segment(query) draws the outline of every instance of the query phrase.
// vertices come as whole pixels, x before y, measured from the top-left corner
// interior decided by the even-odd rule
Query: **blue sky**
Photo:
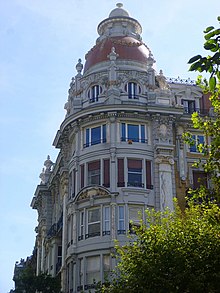
[[[64,107],[71,78],[76,74],[75,66],[79,57],[84,61],[85,54],[95,43],[97,36],[96,30],[98,23],[107,17],[118,1],[107,0],[0,0],[0,131],[1,135],[0,170],[0,229],[1,233],[0,250],[0,293],[7,293],[14,285],[12,281],[14,265],[15,261],[31,255],[34,246],[35,238],[34,228],[37,224],[37,213],[29,207],[37,185],[40,181],[39,176],[48,153],[54,162],[58,151],[51,146],[56,133],[65,115]],[[123,0],[124,8],[128,10],[130,16],[139,20],[143,28],[143,40],[151,49],[157,62],[156,67],[158,71],[162,69],[165,75],[169,77],[195,78],[197,74],[189,73],[187,62],[190,57],[202,52],[203,37],[202,30],[209,25],[218,25],[216,18],[220,7],[219,0],[213,0],[208,4],[200,0],[135,0]]]

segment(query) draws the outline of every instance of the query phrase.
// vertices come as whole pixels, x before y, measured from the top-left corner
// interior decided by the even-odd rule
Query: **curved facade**
[[[116,263],[115,259],[112,255],[116,238],[121,244],[125,243],[128,233],[133,233],[133,226],[139,224],[141,217],[145,218],[144,211],[149,208],[160,210],[173,207],[173,198],[178,197],[180,205],[184,206],[185,190],[194,184],[195,178],[192,163],[198,154],[183,143],[181,136],[183,131],[190,126],[190,114],[195,110],[202,113],[203,97],[200,89],[188,81],[166,79],[161,70],[158,75],[152,67],[155,61],[149,48],[142,42],[141,35],[142,28],[138,21],[130,17],[120,3],[110,14],[109,17],[101,22],[98,27],[99,36],[94,47],[86,54],[84,70],[80,58],[76,66],[77,73],[70,85],[68,100],[65,106],[66,116],[55,137],[54,146],[61,150],[54,164],[48,157],[31,205],[39,211],[36,247],[38,252],[37,265],[37,273],[46,272],[52,275],[60,274],[63,292],[76,292],[92,290],[95,286],[94,282],[102,281],[109,276]]]

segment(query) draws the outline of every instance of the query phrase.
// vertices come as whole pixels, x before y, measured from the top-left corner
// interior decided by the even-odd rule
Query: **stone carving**
[[[170,87],[167,82],[166,79],[167,78],[163,75],[163,71],[161,69],[158,76],[156,76],[156,80],[160,89],[163,90],[169,90],[170,88]]]
[[[81,76],[83,74],[81,74],[83,67],[82,60],[80,59],[78,59],[78,63],[76,64],[77,76]]]
[[[89,200],[93,198],[100,197],[105,197],[105,196],[109,197],[110,195],[107,191],[99,187],[92,187],[82,191],[79,195],[77,201],[79,201],[87,199]]]

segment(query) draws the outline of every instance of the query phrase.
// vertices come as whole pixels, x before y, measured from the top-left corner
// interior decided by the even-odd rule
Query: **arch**
[[[77,194],[75,198],[75,202],[79,202],[81,201],[93,199],[107,197],[111,197],[109,190],[104,187],[100,186],[88,186],[86,187],[85,187]]]

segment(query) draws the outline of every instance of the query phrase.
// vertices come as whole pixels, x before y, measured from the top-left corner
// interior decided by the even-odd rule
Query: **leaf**
[[[212,93],[215,89],[216,85],[216,78],[212,76],[211,78],[210,76],[209,83],[210,90]]]
[[[217,20],[220,21],[220,16],[219,17],[218,15]]]
[[[204,31],[204,33],[207,33],[214,29],[214,27],[212,26],[207,27]]]
[[[202,57],[201,55],[197,55],[193,57],[188,61],[188,65],[189,64],[193,63]]]

